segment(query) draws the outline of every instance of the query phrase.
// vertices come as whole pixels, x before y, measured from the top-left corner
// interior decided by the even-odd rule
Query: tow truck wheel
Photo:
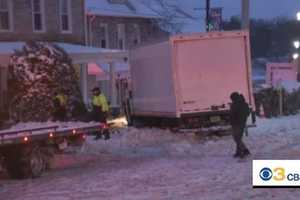
[[[46,169],[46,163],[43,155],[40,148],[39,147],[35,147],[26,152],[25,150],[24,154],[25,152],[24,159],[24,163],[23,168],[24,176],[27,177],[35,178],[41,176],[41,175]]]
[[[30,146],[16,147],[14,146],[6,150],[4,159],[7,170],[11,178],[21,179],[24,178],[34,178],[40,176],[45,170],[46,166],[46,162],[44,161],[42,153],[39,147],[37,146],[34,147]]]

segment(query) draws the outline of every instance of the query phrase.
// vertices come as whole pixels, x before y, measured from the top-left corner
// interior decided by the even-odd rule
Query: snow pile
[[[284,80],[280,82],[280,85],[289,93],[291,93],[297,91],[300,87],[300,83],[296,81],[292,80]]]
[[[94,141],[93,138],[89,137],[84,148],[86,153],[111,153],[119,155],[140,156],[147,155],[152,156],[164,154],[165,155],[172,153],[177,153],[184,152],[186,148],[192,147],[183,139],[185,135],[176,135],[167,130],[154,129],[145,129],[127,128],[125,129],[121,129],[120,131],[113,134],[111,139],[107,141],[102,140],[98,141]],[[174,142],[176,145],[174,146]]]
[[[231,155],[234,151],[234,145],[231,136],[225,136],[222,138],[212,136],[209,138],[205,138],[196,136],[193,132],[187,133],[174,133],[168,130],[164,130],[153,128],[135,129],[137,128],[126,128],[119,131],[112,135],[111,140],[105,141],[104,140],[94,141],[92,137],[89,137],[84,147],[83,152],[87,153],[98,154],[108,153],[110,154],[130,156],[156,156],[160,155],[169,156],[182,156],[186,155],[205,156],[212,154],[217,154],[220,152],[220,148],[223,147],[222,154],[225,155]],[[300,129],[300,122],[299,124],[300,115],[292,116],[271,119],[259,118],[257,120],[257,127],[248,129],[249,137],[245,138],[250,144],[261,143],[260,140],[264,140],[262,146],[270,143],[277,142],[283,145],[293,143],[292,139],[285,138],[285,134],[288,132],[296,135]],[[219,148],[214,148],[209,151],[203,151],[206,149],[217,144],[221,147]]]
[[[258,118],[257,123],[257,127],[255,128],[251,128],[250,130],[250,134],[260,135],[264,135],[269,134],[269,135],[276,134],[286,134],[286,132],[293,133],[293,130],[299,130],[300,128],[300,124],[299,122],[300,116],[299,114],[295,116],[288,116],[276,118],[269,119],[263,118]]]
[[[137,128],[126,128],[128,129],[123,129],[116,133],[112,134],[112,138],[107,141],[102,140],[94,141],[92,137],[88,138],[83,150],[84,153],[101,154],[106,153],[116,155],[133,157],[138,156],[138,157],[149,156],[169,156],[202,155],[205,153],[202,149],[206,147],[206,145],[214,145],[218,138],[211,138],[208,142],[206,137],[201,139],[192,132],[188,133],[174,133],[168,130],[165,130],[153,128],[135,129]],[[227,152],[232,151],[232,148],[229,148]],[[228,141],[224,142],[228,144]]]

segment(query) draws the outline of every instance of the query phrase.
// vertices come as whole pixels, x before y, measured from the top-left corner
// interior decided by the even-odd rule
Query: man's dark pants
[[[239,156],[243,156],[248,150],[246,146],[245,145],[242,140],[245,128],[245,125],[234,125],[232,126],[233,132],[233,138],[236,144],[236,155]]]

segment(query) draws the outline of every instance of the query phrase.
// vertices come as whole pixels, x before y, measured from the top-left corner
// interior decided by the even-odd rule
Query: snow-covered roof
[[[180,28],[179,29],[179,33],[205,32],[205,13],[201,11],[200,13],[198,8],[202,6],[203,2],[197,0],[186,2],[186,0],[166,0],[162,1],[158,0],[135,0],[141,2],[149,8],[157,13],[161,16],[171,18],[166,20],[171,20],[173,24],[177,24]],[[174,30],[170,30],[169,31],[167,27],[167,31],[171,32]]]
[[[198,8],[202,6],[202,3],[197,1],[192,1],[186,4],[185,0],[164,0],[162,4],[160,0],[127,0],[131,6],[126,5],[126,3],[111,3],[107,0],[86,0],[86,8],[87,14],[90,14],[102,16],[125,17],[151,18],[171,21],[175,24],[180,25],[179,30],[176,30],[175,33],[179,32],[183,33],[200,32],[205,31],[205,17],[204,12],[199,13]],[[169,32],[174,32],[174,30],[170,30],[170,27],[160,24],[162,29]]]
[[[156,13],[150,9],[145,6],[141,1],[142,0],[129,0],[129,3],[134,7],[132,8],[125,4],[111,3],[107,0],[86,0],[85,3],[87,14],[92,14],[102,16],[126,17],[149,18],[160,18],[160,16]]]
[[[63,49],[69,54],[72,59],[74,63],[81,63],[98,62],[102,61],[103,62],[114,61],[123,62],[125,57],[129,57],[127,51],[111,49],[107,49],[91,47],[81,45],[66,43],[54,43]],[[22,49],[25,44],[25,42],[0,42],[0,65],[7,65],[9,62],[10,55],[14,53],[15,50]]]

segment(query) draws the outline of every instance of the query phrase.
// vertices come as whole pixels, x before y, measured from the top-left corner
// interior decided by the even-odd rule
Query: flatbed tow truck
[[[0,131],[0,166],[6,170],[12,178],[33,178],[38,177],[50,167],[51,160],[55,152],[61,151],[65,149],[70,145],[82,145],[88,135],[100,134],[108,130],[108,125],[94,122],[90,123],[80,123],[64,124],[60,124],[46,125],[37,127],[9,129]]]

